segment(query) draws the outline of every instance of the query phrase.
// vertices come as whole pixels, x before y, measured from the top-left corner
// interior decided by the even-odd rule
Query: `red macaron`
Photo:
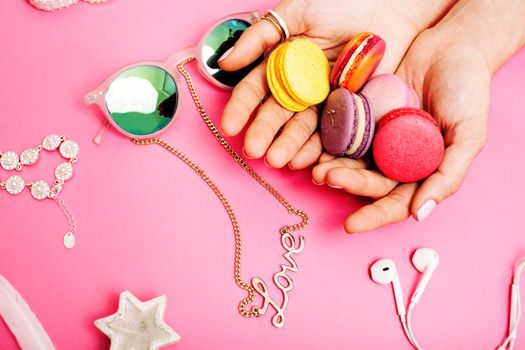
[[[398,108],[388,113],[379,121],[373,145],[373,156],[378,167],[384,175],[399,182],[417,182],[429,176],[439,167],[444,155],[444,140],[437,122],[431,115],[421,109],[413,108]]]

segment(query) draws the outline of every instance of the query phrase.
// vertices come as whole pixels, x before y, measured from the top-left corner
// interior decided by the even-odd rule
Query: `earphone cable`
[[[412,330],[411,321],[412,313],[416,303],[412,302],[410,302],[410,303],[407,310],[407,327],[409,334],[410,337],[414,346],[417,350],[422,350],[422,349],[416,340],[416,339]]]
[[[420,349],[415,341],[412,336],[407,324],[407,317],[404,313],[403,315],[399,315],[402,326],[405,334],[412,346],[418,350],[423,350],[421,349]]]
[[[513,349],[516,338],[516,334],[517,330],[521,317],[521,305],[520,288],[519,283],[522,271],[525,266],[525,259],[521,259],[517,265],[513,281],[512,287],[516,289],[514,291],[516,299],[516,308],[514,316],[514,320],[511,319],[509,323],[514,325],[509,329],[508,336],[502,344],[497,348],[502,350],[506,349],[511,350]],[[514,306],[511,299],[511,312],[509,317],[513,316],[512,310]]]
[[[509,350],[513,349],[516,338],[516,334],[517,330],[521,317],[521,308],[520,285],[520,281],[521,273],[525,265],[525,260],[522,259],[519,263],[517,269],[516,275],[514,277],[514,285],[516,289],[516,313],[514,319],[514,326],[510,332]]]

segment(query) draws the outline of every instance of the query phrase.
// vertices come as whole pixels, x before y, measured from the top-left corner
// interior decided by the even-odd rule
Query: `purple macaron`
[[[324,107],[321,117],[321,138],[324,149],[330,154],[337,156],[347,156],[354,159],[360,158],[366,154],[372,142],[375,128],[375,121],[373,109],[367,98],[361,95],[355,94],[342,87],[333,91],[329,96]]]

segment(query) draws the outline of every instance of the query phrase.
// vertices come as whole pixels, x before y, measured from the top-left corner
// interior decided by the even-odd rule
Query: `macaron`
[[[302,111],[325,100],[329,93],[330,89],[329,77],[330,71],[329,62],[321,48],[309,40],[300,38],[295,40],[286,42],[281,45],[270,54],[267,64],[267,76],[268,84],[273,96],[281,106],[291,111],[297,112]]]
[[[342,87],[333,91],[329,96],[322,111],[320,133],[323,146],[328,153],[337,156],[347,156],[351,158],[356,159],[363,157],[370,147],[372,142],[375,128],[374,112],[371,105],[365,96],[355,94]]]
[[[344,47],[333,68],[330,79],[333,87],[342,87],[346,88],[352,92],[358,92],[372,75],[379,64],[384,54],[386,47],[385,41],[375,34],[366,32],[362,32],[353,37]]]
[[[420,100],[413,88],[409,86],[398,76],[391,74],[381,74],[370,79],[362,89],[361,94],[367,97],[367,98],[374,107],[376,121],[378,121],[387,113],[395,109],[405,107],[420,108]]]
[[[443,159],[444,151],[444,141],[439,126],[433,117],[421,109],[413,108],[399,108],[388,113],[379,121],[373,145],[373,156],[376,164],[384,175],[399,182],[417,182],[431,175],[438,167]]]

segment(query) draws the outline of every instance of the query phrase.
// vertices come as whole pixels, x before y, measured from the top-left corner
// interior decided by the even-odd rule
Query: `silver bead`
[[[58,165],[55,170],[55,176],[57,180],[62,181],[66,181],[70,179],[73,175],[73,167],[70,162],[65,162]]]
[[[38,159],[39,153],[37,149],[31,148],[32,149],[27,149],[22,152],[20,156],[20,160],[23,165],[30,165],[36,163]]]
[[[10,151],[3,153],[0,159],[0,165],[3,169],[8,171],[13,170],[18,167],[19,161],[19,157],[17,153]]]
[[[13,175],[8,178],[5,182],[5,188],[8,193],[12,195],[15,195],[19,194],[24,190],[25,184],[24,180],[19,176],[17,175]]]
[[[79,147],[77,143],[71,140],[65,140],[60,146],[59,151],[61,155],[65,158],[70,159],[74,158],[78,155],[79,151]]]
[[[50,188],[48,184],[44,181],[40,180],[38,180],[31,185],[31,193],[34,198],[38,200],[40,200],[44,199],[48,197],[50,193]]]
[[[53,134],[45,137],[42,143],[43,148],[48,151],[52,151],[57,149],[61,143],[62,142],[62,138],[58,135]]]

